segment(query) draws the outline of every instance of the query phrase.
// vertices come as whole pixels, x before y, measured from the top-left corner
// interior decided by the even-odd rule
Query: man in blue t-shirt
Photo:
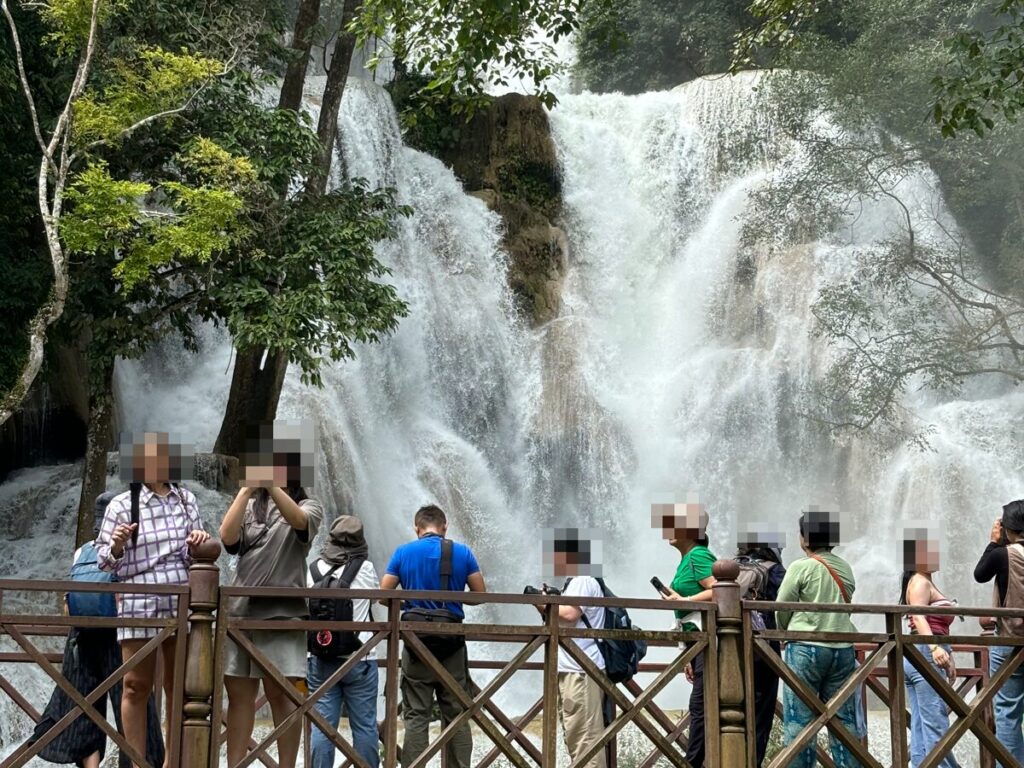
[[[484,580],[475,556],[467,545],[446,540],[447,520],[445,513],[438,506],[430,505],[417,510],[414,521],[417,540],[400,546],[392,556],[381,582],[381,589],[388,590],[401,586],[405,590],[432,591],[439,590],[485,592]],[[435,695],[441,714],[443,729],[464,709],[428,665],[406,647],[402,655],[402,679],[401,683],[405,736],[401,754],[402,766],[410,766],[428,746],[430,721]],[[425,633],[421,638],[455,680],[468,692],[470,685],[466,647],[462,636],[430,636]],[[406,600],[404,604],[403,620],[436,620],[462,622],[464,613],[461,601]],[[447,763],[454,768],[470,768],[472,749],[471,731],[468,724],[459,730],[447,744]],[[442,563],[442,552],[450,550],[450,562]],[[448,571],[447,583],[441,584],[443,566]]]

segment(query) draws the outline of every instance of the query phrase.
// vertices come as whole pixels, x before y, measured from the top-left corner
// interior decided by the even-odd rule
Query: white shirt
[[[604,596],[600,586],[595,578],[588,576],[573,577],[563,593],[563,597],[594,597],[599,598]],[[583,620],[584,614],[593,629],[602,629],[604,625],[604,607],[581,607],[582,613],[575,626],[581,629],[587,628]],[[604,660],[596,640],[589,638],[577,638],[573,640],[601,670],[605,668]],[[567,672],[580,673],[584,670],[569,654],[564,648],[559,647],[558,666],[558,672]]]
[[[369,560],[365,560],[349,588],[353,589],[374,590],[379,589],[379,581],[373,563]],[[365,622],[370,621],[370,599],[353,599],[353,622]],[[330,571],[333,566],[319,559],[314,564],[320,579]],[[370,631],[359,632],[359,638],[362,643],[367,643],[374,633]],[[307,583],[310,588],[316,586],[311,572],[307,568]],[[378,649],[374,648],[365,658],[376,657]],[[336,576],[340,576],[344,566],[337,571]],[[382,606],[379,610],[385,610]]]

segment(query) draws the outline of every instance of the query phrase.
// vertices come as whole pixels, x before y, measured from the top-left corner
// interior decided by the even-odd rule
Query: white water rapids
[[[436,501],[451,514],[453,536],[473,544],[491,589],[516,592],[541,579],[540,527],[582,524],[604,531],[605,578],[619,594],[651,597],[650,576],[670,580],[678,557],[650,526],[649,504],[698,494],[710,512],[713,551],[729,555],[737,520],[764,520],[786,529],[794,543],[797,515],[810,503],[844,512],[844,552],[858,573],[858,602],[894,602],[902,569],[897,537],[906,518],[933,520],[945,530],[949,549],[938,581],[960,603],[988,605],[989,589],[974,586],[970,573],[1003,502],[1024,495],[1024,453],[1020,433],[1023,397],[993,389],[950,402],[917,392],[907,404],[936,429],[927,453],[908,446],[883,455],[858,447],[837,449],[797,414],[794,402],[802,386],[821,374],[830,354],[812,335],[810,305],[824,283],[850,272],[854,248],[885,239],[897,225],[896,210],[877,202],[825,242],[789,243],[771,256],[743,253],[738,240],[750,193],[768,176],[765,148],[781,141],[756,101],[753,76],[701,80],[664,94],[567,96],[550,116],[562,170],[565,225],[571,245],[560,318],[532,330],[512,310],[499,243],[501,221],[462,188],[442,162],[404,146],[392,105],[381,88],[353,78],[344,98],[341,133],[347,173],[398,188],[400,200],[416,209],[379,253],[411,311],[392,339],[359,349],[357,359],[326,370],[321,391],[288,378],[279,415],[314,419],[320,426],[321,454],[316,490],[334,513],[360,514],[379,570],[395,546],[411,537],[411,515],[420,504]],[[228,344],[211,330],[198,357],[167,345],[141,362],[120,365],[118,383],[124,429],[171,429],[209,451],[219,425],[230,377]],[[72,549],[75,472],[65,467],[24,470],[0,488],[0,525],[7,541],[0,576],[61,577]],[[922,216],[939,194],[930,173],[904,181]],[[0,743],[9,745],[27,726],[4,700]],[[207,493],[205,515],[213,522],[224,512],[222,498]],[[640,614],[637,623],[655,629],[665,617]],[[29,684],[34,702],[42,704],[48,685]],[[480,621],[497,614],[474,608]]]

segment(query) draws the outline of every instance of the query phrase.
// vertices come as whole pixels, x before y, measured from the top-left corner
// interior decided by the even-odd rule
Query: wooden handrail
[[[513,669],[508,659],[470,659],[469,668],[502,673],[501,683],[521,672],[543,673],[543,694],[533,708],[533,717],[542,714],[542,742],[535,753],[516,756],[512,762],[554,766],[557,725],[557,658],[560,647],[579,661],[589,675],[601,675],[591,662],[585,663],[573,639],[636,639],[664,649],[689,644],[668,661],[642,663],[640,674],[657,678],[653,689],[647,677],[624,688],[598,681],[617,706],[617,721],[602,734],[610,743],[628,720],[661,749],[671,748],[670,762],[684,764],[679,748],[688,714],[675,723],[654,703],[658,690],[673,685],[684,654],[706,653],[705,682],[709,708],[707,766],[723,768],[725,760],[751,764],[753,729],[743,702],[752,684],[746,672],[757,654],[764,658],[769,641],[849,642],[872,658],[872,669],[859,671],[855,682],[896,703],[901,702],[903,657],[921,663],[914,649],[935,639],[913,635],[904,626],[906,616],[1021,617],[1024,610],[954,606],[949,608],[880,604],[817,604],[736,600],[735,572],[726,560],[716,564],[717,602],[667,601],[645,598],[590,598],[510,593],[455,593],[448,591],[328,590],[328,596],[382,601],[389,606],[388,618],[368,623],[254,619],[228,616],[229,599],[236,597],[324,597],[326,591],[306,588],[246,588],[220,585],[212,549],[193,565],[191,585],[91,584],[67,581],[0,580],[0,598],[6,592],[64,592],[75,591],[175,595],[189,604],[187,649],[178,663],[185,680],[181,700],[174,703],[174,717],[183,720],[175,737],[181,740],[181,764],[190,768],[211,768],[217,764],[219,740],[211,734],[211,718],[220,719],[224,645],[230,636],[252,650],[242,633],[257,629],[373,631],[388,654],[375,662],[383,669],[387,716],[382,731],[386,768],[397,766],[399,745],[393,724],[398,720],[400,641],[419,654],[430,654],[422,635],[460,635],[471,641],[516,646]],[[402,620],[401,607],[406,600],[457,601],[467,605],[623,607],[632,610],[696,612],[701,618],[698,631],[575,629],[548,618],[514,625],[481,623],[433,624]],[[984,661],[991,646],[1024,646],[1024,637],[956,635],[941,638],[957,652],[974,654],[974,666],[961,668],[957,683],[943,690],[943,695],[961,697],[953,708],[963,720],[941,746],[947,748],[968,731],[990,744],[985,707],[993,693]],[[72,627],[99,628],[138,626],[176,632],[183,649],[186,619],[135,619],[72,617],[35,613],[0,614],[0,636],[18,634],[24,650],[0,653],[0,663],[55,663],[60,657],[28,645],[27,636],[62,636]],[[884,631],[833,633],[751,630],[751,611],[778,611],[882,616],[886,619]],[[473,720],[495,745],[487,757],[506,756],[521,737],[522,720],[501,711],[491,697],[497,683],[458,697],[471,711],[460,722]],[[828,701],[820,706],[820,722],[849,742],[850,736],[834,726],[838,703]],[[905,731],[908,717],[901,703],[890,715],[893,726]],[[0,690],[17,701],[15,688],[0,674]],[[785,684],[793,674],[773,660]],[[303,710],[302,719],[323,724],[322,718]],[[905,754],[905,748],[894,735],[894,754]],[[1005,670],[993,678],[996,683],[1005,678]],[[351,744],[344,743],[346,755],[351,757]],[[329,739],[345,739],[335,730]]]

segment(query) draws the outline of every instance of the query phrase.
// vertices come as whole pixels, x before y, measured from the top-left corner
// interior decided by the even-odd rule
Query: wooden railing
[[[348,738],[314,709],[320,695],[362,660],[382,652],[384,716],[380,724],[382,766],[400,765],[399,710],[400,644],[416,655],[459,702],[463,710],[431,740],[426,752],[404,768],[421,768],[440,755],[460,727],[469,724],[489,743],[475,758],[475,768],[487,768],[499,761],[522,768],[555,768],[558,751],[558,650],[567,652],[614,703],[614,716],[596,743],[573,763],[581,767],[604,750],[610,768],[615,768],[616,740],[629,725],[649,740],[651,749],[636,764],[648,768],[663,761],[679,768],[690,768],[685,756],[688,714],[671,715],[655,700],[700,653],[705,658],[706,766],[736,768],[755,766],[752,671],[755,658],[768,664],[816,715],[808,726],[764,765],[783,768],[824,729],[846,746],[864,766],[881,766],[868,744],[843,726],[836,714],[857,689],[872,690],[889,707],[891,765],[906,766],[909,717],[905,702],[904,658],[928,680],[954,713],[949,730],[922,765],[932,768],[968,732],[980,741],[982,766],[994,757],[1006,766],[1019,766],[994,737],[989,711],[994,691],[1024,662],[1024,654],[1015,655],[989,679],[986,650],[993,645],[1024,646],[1024,638],[949,637],[957,652],[974,654],[976,665],[953,686],[939,676],[917,646],[929,640],[907,634],[902,626],[910,613],[929,613],[965,616],[1017,615],[1021,612],[958,608],[926,609],[886,605],[753,604],[740,602],[736,563],[721,560],[715,567],[714,603],[697,603],[621,598],[571,598],[502,594],[462,595],[463,601],[503,606],[621,606],[633,611],[658,611],[667,627],[671,608],[699,612],[702,628],[696,632],[636,630],[620,632],[561,627],[553,609],[533,624],[430,624],[429,635],[453,633],[494,648],[508,648],[503,660],[471,659],[470,668],[495,673],[482,687],[461,688],[422,641],[423,624],[401,621],[401,599],[443,599],[452,593],[337,590],[337,595],[383,601],[388,607],[386,620],[357,624],[288,621],[288,630],[322,629],[371,631],[372,637],[316,691],[307,694],[293,686],[248,638],[247,630],[282,628],[282,622],[229,617],[228,600],[238,597],[310,597],[313,590],[221,587],[215,562],[219,549],[214,543],[198,552],[187,587],[147,587],[145,591],[178,596],[178,618],[165,620],[84,619],[41,613],[4,612],[3,596],[12,592],[61,593],[71,590],[125,592],[142,591],[136,586],[0,580],[0,637],[10,638],[17,648],[0,653],[0,690],[35,722],[41,714],[4,673],[4,664],[32,664],[43,670],[77,706],[37,742],[20,744],[0,762],[0,768],[23,767],[78,716],[87,716],[140,767],[148,765],[92,705],[167,638],[176,637],[176,700],[170,704],[170,766],[210,768],[221,764],[224,652],[229,639],[247,653],[266,678],[276,681],[292,699],[296,710],[259,741],[252,739],[247,757],[232,768],[258,764],[276,768],[272,749],[279,734],[296,722],[322,730],[343,756],[343,766],[366,766]],[[41,650],[31,638],[60,635],[72,627],[146,626],[156,628],[160,634],[93,691],[80,694],[58,671],[59,655]],[[770,643],[809,641],[856,643],[862,664],[830,700],[822,703],[781,659]],[[833,635],[751,630],[750,615],[754,608],[876,615],[885,621],[885,631]],[[612,684],[574,642],[577,638],[638,639],[673,650],[665,660],[643,664],[642,676],[623,685]],[[542,679],[535,699],[520,712],[506,713],[493,698],[497,691],[524,672]],[[818,751],[820,765],[832,765],[826,752]]]

